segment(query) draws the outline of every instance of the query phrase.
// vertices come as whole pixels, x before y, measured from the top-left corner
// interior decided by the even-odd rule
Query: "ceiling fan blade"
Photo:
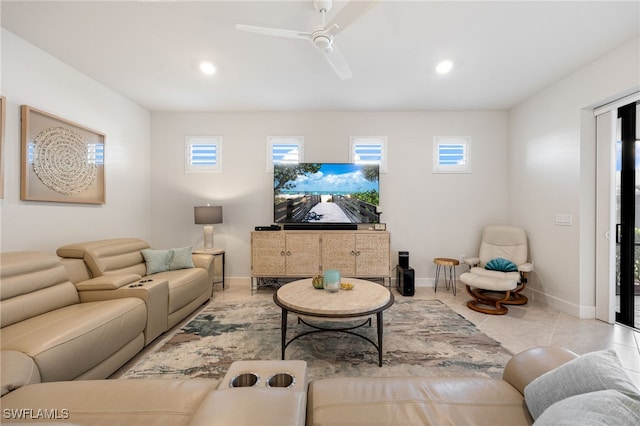
[[[343,9],[326,24],[325,29],[337,24],[338,29],[332,34],[336,34],[342,31],[367,13],[378,4],[379,0],[368,0],[364,1],[356,0],[352,0],[342,8]]]
[[[311,40],[311,33],[304,32],[292,30],[264,27],[253,26],[249,25],[238,24],[234,27],[239,30],[249,32],[266,35],[273,36],[288,38],[297,38]]]
[[[335,44],[332,44],[332,46],[326,49],[323,49],[322,51],[329,63],[340,78],[344,80],[349,79],[353,76],[352,72],[344,57],[340,52]]]

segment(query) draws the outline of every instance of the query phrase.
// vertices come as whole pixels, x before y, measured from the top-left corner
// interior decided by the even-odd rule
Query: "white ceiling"
[[[42,1],[1,1],[1,26],[151,111],[357,110],[361,111],[507,109],[559,79],[612,50],[640,33],[640,1],[531,1],[383,1],[354,24],[336,36],[336,42],[351,67],[354,77],[346,81],[338,78],[323,57],[309,41],[273,37],[237,31],[235,23],[309,31],[320,23],[320,15],[314,10],[311,0],[277,1]],[[450,58],[456,65],[451,73],[443,77],[433,72],[437,61]],[[197,66],[203,58],[214,62],[218,71],[212,78],[202,75]],[[345,6],[345,1],[336,1],[328,19]]]

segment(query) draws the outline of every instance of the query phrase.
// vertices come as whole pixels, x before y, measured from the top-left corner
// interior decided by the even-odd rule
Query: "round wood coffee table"
[[[342,332],[357,336],[370,342],[378,351],[378,364],[382,367],[383,317],[383,311],[394,304],[394,296],[385,286],[369,281],[351,278],[344,278],[343,282],[352,283],[355,287],[351,290],[342,290],[332,293],[322,289],[315,289],[312,285],[312,279],[303,279],[286,284],[278,289],[273,298],[276,305],[282,308],[281,331],[281,346],[282,358],[284,361],[286,347],[291,343],[299,338],[313,333],[324,332]],[[298,334],[287,341],[287,317],[289,312],[299,315],[299,319],[314,330]],[[346,321],[361,318],[365,321],[354,326],[336,327],[326,327],[306,322],[300,316],[321,319],[344,320]],[[376,314],[377,343],[363,335],[352,331],[367,324],[371,325],[371,317]]]

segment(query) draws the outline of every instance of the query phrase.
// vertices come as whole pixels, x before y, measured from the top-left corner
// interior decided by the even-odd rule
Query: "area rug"
[[[384,312],[383,365],[378,367],[378,352],[372,344],[358,337],[336,332],[311,334],[294,341],[286,348],[286,359],[306,360],[310,379],[341,376],[469,376],[500,377],[511,353],[494,340],[480,331],[471,323],[438,300],[397,299],[395,304]],[[212,302],[192,320],[173,335],[161,346],[143,357],[123,374],[121,378],[222,378],[234,360],[280,360],[281,310],[270,300],[255,299],[241,304]],[[287,334],[288,338],[311,329],[290,313]],[[375,316],[372,327],[366,326],[357,331],[376,341]]]

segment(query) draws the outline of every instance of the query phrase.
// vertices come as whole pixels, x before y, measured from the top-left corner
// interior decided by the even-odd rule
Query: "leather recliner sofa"
[[[211,298],[214,278],[213,256],[201,254],[189,254],[194,267],[169,270],[148,275],[148,267],[142,252],[151,248],[146,241],[135,238],[116,238],[70,244],[58,248],[56,252],[67,268],[71,280],[80,291],[81,301],[92,301],[120,297],[140,297],[146,301],[149,311],[147,328],[145,332],[145,344],[149,343],[161,334],[174,326]]]
[[[584,386],[584,376],[599,376],[598,366],[609,361],[598,355],[590,360],[594,367],[584,371],[588,364],[577,362],[582,358],[564,348],[554,347],[540,347],[527,350],[513,357],[506,366],[502,379],[479,377],[380,377],[376,378],[352,377],[313,380],[301,388],[269,388],[260,383],[252,387],[229,388],[226,380],[192,379],[132,379],[32,384],[12,392],[1,399],[4,420],[17,423],[34,421],[32,415],[45,409],[61,418],[49,419],[50,423],[64,423],[82,425],[305,425],[507,425],[512,426],[533,424],[534,418],[530,412],[540,413],[528,406],[527,391],[538,382],[546,382],[542,397],[552,396],[543,402],[550,405],[554,398],[570,401],[569,395],[595,391]],[[597,387],[609,386],[627,390],[632,402],[610,408],[616,413],[603,412],[610,424],[638,424],[625,422],[615,415],[639,416],[640,397],[616,370],[622,370],[618,360],[613,370],[602,370],[603,376],[594,381]],[[263,361],[243,361],[241,368],[231,364],[230,371],[260,371]],[[600,392],[592,392],[588,405],[597,406],[598,401],[607,404],[596,409],[606,411],[611,401],[601,398]],[[589,409],[573,410],[566,411],[577,424],[588,424],[576,417]],[[558,424],[557,410],[552,418],[537,417],[541,424]],[[301,361],[271,361],[281,364],[279,370],[285,371]],[[554,404],[543,413],[553,411]]]
[[[147,313],[145,303],[139,298],[125,298],[82,303],[78,290],[70,280],[64,266],[56,256],[37,252],[12,252],[0,254],[0,341],[4,357],[19,361],[20,368],[32,371],[23,379],[4,387],[5,380],[3,376],[3,394],[12,387],[31,382],[106,378],[143,348]]]
[[[194,268],[174,270],[146,276],[146,268],[141,250],[148,246],[143,240],[125,238],[72,245],[59,250],[61,254],[73,257],[64,259],[51,254],[31,251],[0,253],[0,345],[3,357],[14,361],[31,374],[8,381],[6,388],[4,376],[2,393],[27,383],[106,378],[132,358],[145,346],[211,298],[213,279],[212,256],[193,255]]]

